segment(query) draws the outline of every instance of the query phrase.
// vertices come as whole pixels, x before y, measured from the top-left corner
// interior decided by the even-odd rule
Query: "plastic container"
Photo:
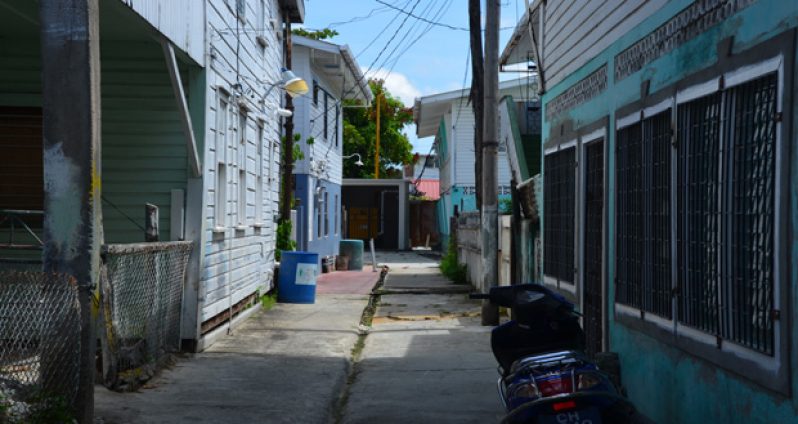
[[[339,255],[348,258],[348,270],[353,270],[362,271],[363,267],[364,243],[362,240],[356,240],[346,239],[340,241],[339,248]]]
[[[317,253],[294,251],[283,251],[281,254],[281,260],[278,281],[278,302],[285,303],[294,303],[311,304],[315,303],[316,287],[316,278],[318,274],[318,265],[319,257]]]

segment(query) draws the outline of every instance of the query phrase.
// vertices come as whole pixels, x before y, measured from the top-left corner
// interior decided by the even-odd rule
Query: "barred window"
[[[680,206],[678,220],[678,246],[679,322],[768,355],[774,355],[774,330],[772,321],[775,255],[774,250],[777,74],[773,73],[720,92],[694,100],[679,106],[678,199]]]
[[[715,334],[719,331],[719,318],[720,238],[721,230],[720,221],[721,189],[720,162],[721,93],[715,93],[679,106],[677,110],[679,147],[678,152],[678,192],[677,199],[681,212],[677,217],[677,247],[678,251],[677,266],[678,273],[677,282],[680,292],[678,303],[679,313],[678,318],[681,322],[700,330]]]
[[[729,256],[729,311],[731,315],[724,326],[726,337],[749,348],[773,354],[774,342],[772,315],[774,284],[774,247],[776,143],[777,75],[774,73],[731,89],[728,93],[730,149],[729,178],[729,221],[731,240]]]
[[[643,201],[642,125],[638,123],[619,130],[616,139],[616,158],[615,162],[616,182],[616,300],[620,303],[638,308],[642,308],[643,262]]]
[[[616,218],[617,226],[616,241],[617,245],[616,262],[617,277],[616,286],[616,301],[670,319],[672,312],[671,267],[671,204],[670,200],[671,184],[671,111],[669,109],[618,130],[617,139],[616,170]]]
[[[574,249],[575,203],[576,147],[572,147],[550,154],[545,157],[544,200],[544,274],[561,281],[573,284],[574,280]]]

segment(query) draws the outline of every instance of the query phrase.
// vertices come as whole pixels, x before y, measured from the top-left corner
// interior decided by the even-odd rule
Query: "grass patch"
[[[458,259],[456,241],[454,237],[450,237],[446,253],[441,260],[440,267],[441,273],[456,284],[467,284],[467,267],[458,263]]]
[[[262,309],[266,311],[270,310],[277,302],[277,290],[273,290],[261,296],[260,299]]]

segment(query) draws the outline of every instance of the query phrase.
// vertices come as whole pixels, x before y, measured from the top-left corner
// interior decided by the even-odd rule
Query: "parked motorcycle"
[[[637,422],[635,408],[621,393],[616,356],[604,354],[598,360],[589,358],[584,352],[585,342],[584,333],[579,323],[579,315],[574,309],[574,305],[558,294],[541,285],[525,284],[492,288],[488,294],[470,294],[471,299],[487,299],[494,305],[510,308],[514,319],[493,329],[491,336],[491,347],[499,366],[498,392],[507,412],[503,423],[578,424],[620,424]]]

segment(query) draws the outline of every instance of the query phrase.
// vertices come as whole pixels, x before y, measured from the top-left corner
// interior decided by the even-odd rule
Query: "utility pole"
[[[92,297],[99,281],[100,247],[103,242],[100,187],[101,173],[99,8],[98,0],[43,0],[39,2],[42,68],[43,153],[44,179],[44,225],[43,268],[45,272],[69,275],[76,280],[80,310],[80,336],[78,384],[76,398],[71,406],[77,420],[81,424],[93,423],[96,332],[95,334]],[[54,368],[60,362],[43,359],[42,380],[47,381],[72,371]],[[50,350],[45,356],[56,354]]]
[[[290,222],[291,218],[291,211],[293,195],[293,147],[294,139],[293,131],[294,127],[293,114],[287,117],[284,125],[285,133],[285,140],[283,144],[282,175],[282,181],[280,205],[280,223]],[[284,22],[284,57],[285,68],[290,70],[292,67],[292,37],[290,15],[288,10],[283,10]],[[285,95],[285,109],[294,112],[293,98],[287,93]]]
[[[498,138],[498,48],[500,14],[500,0],[487,0],[485,38],[484,130],[483,143],[482,189],[481,230],[482,246],[481,250],[482,290],[486,291],[498,284],[498,199],[497,188],[498,172],[497,168]],[[499,324],[498,308],[487,301],[483,301],[482,310],[482,324],[495,326]]]
[[[381,104],[380,99],[382,95],[381,91],[376,97],[376,132],[375,155],[375,179],[379,179],[379,168],[380,160],[379,162],[380,154],[380,134],[381,130],[380,115]]]
[[[482,198],[482,143],[484,127],[484,61],[482,43],[481,0],[469,0],[469,26],[472,76],[471,88],[469,96],[474,116],[475,127],[474,125],[475,179],[476,204],[481,210]]]

